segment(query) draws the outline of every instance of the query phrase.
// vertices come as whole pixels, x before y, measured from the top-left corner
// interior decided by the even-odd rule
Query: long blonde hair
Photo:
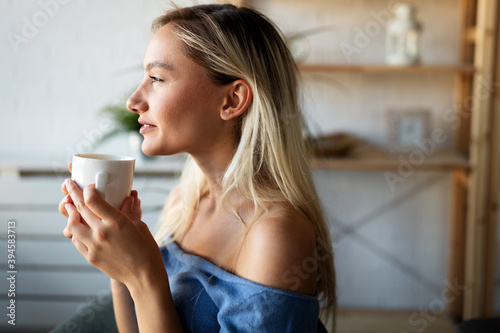
[[[215,84],[224,85],[243,78],[252,88],[253,99],[249,107],[240,117],[235,130],[235,135],[238,141],[237,148],[222,180],[223,202],[227,201],[229,191],[235,190],[254,203],[255,207],[263,207],[267,203],[287,203],[307,217],[314,225],[317,239],[318,281],[317,286],[323,306],[329,314],[334,313],[336,304],[336,289],[332,247],[328,229],[310,172],[308,151],[304,143],[298,101],[297,68],[280,32],[268,19],[256,11],[248,8],[214,4],[174,9],[156,19],[151,28],[155,31],[169,23],[176,36],[184,43],[186,55],[207,69],[210,78]],[[183,171],[177,189],[179,200],[162,213],[160,227],[156,235],[157,242],[162,245],[174,240],[188,229],[197,209],[201,197],[207,190],[206,179],[194,160],[189,159]]]

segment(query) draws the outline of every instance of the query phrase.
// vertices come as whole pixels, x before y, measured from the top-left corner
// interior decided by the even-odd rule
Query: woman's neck
[[[208,152],[206,151],[199,154],[191,154],[194,160],[204,175],[207,182],[207,194],[206,199],[213,202],[214,207],[218,208],[221,205],[223,192],[222,185],[222,181],[226,172],[227,168],[231,162],[234,154],[235,145],[225,145],[214,151]]]

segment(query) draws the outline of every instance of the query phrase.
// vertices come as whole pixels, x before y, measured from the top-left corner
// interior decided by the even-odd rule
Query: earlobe
[[[237,80],[230,84],[229,89],[227,93],[227,97],[226,102],[223,107],[221,111],[221,118],[224,120],[228,120],[236,118],[245,112],[250,104],[253,96],[252,91],[250,85],[246,81],[242,80]]]

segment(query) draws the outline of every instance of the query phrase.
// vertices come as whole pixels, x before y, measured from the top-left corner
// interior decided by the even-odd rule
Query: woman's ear
[[[226,100],[221,111],[221,118],[224,120],[228,120],[233,119],[239,116],[246,111],[252,100],[253,94],[250,85],[246,81],[242,80],[237,80],[228,85]]]

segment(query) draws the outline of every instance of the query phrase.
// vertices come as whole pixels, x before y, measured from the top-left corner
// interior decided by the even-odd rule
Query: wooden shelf
[[[469,169],[469,164],[467,158],[460,153],[448,151],[437,152],[428,156],[423,153],[413,154],[411,152],[396,154],[392,154],[381,149],[370,148],[366,149],[360,149],[345,157],[331,158],[314,158],[311,162],[311,167],[317,169],[352,170],[396,170],[401,167],[406,168],[408,165],[416,170],[439,171],[447,171],[457,169]]]
[[[24,177],[51,176],[58,176],[63,178],[70,177],[70,173],[64,161],[57,161],[19,160],[14,160],[10,161],[4,161],[0,162],[0,178],[5,177],[15,177],[13,178]],[[159,176],[163,177],[178,176],[181,172],[184,165],[186,156],[182,154],[183,155],[155,157],[147,160],[136,159],[134,176]]]
[[[299,64],[298,67],[301,72],[349,72],[372,73],[419,73],[444,73],[448,72],[455,73],[453,72],[464,73],[474,73],[475,69],[473,65],[469,64],[445,65],[424,65],[402,66],[394,66],[383,64],[374,64],[370,65],[366,64],[355,64],[357,65],[349,64]]]

